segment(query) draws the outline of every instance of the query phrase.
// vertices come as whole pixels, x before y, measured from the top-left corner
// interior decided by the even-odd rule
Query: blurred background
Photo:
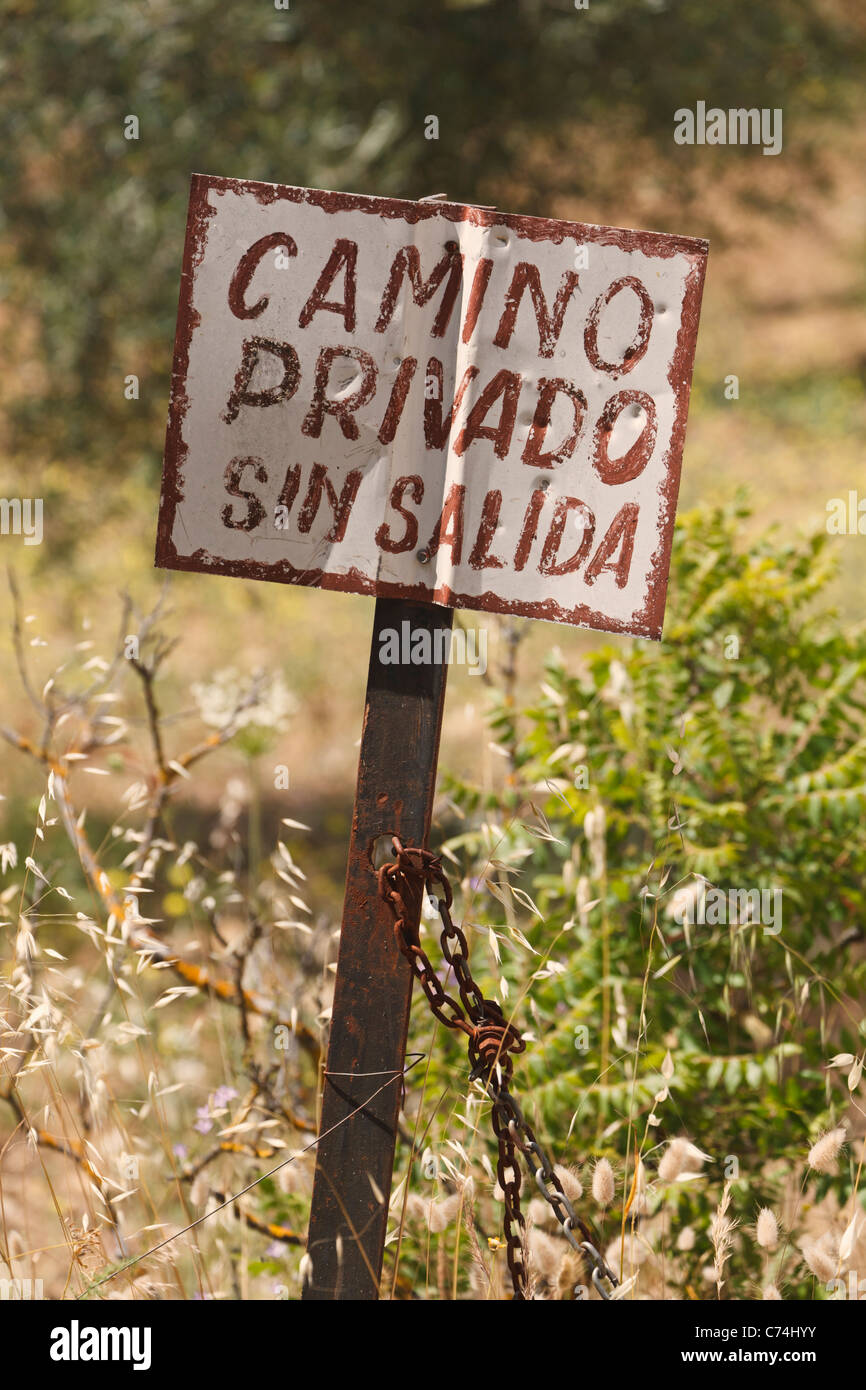
[[[862,88],[865,14],[853,0],[770,0],[758,8],[680,0],[594,0],[582,11],[566,0],[379,0],[375,7],[293,0],[286,10],[264,0],[152,0],[118,7],[68,0],[52,5],[3,3],[0,265],[0,495],[43,497],[45,540],[39,548],[0,538],[4,561],[14,563],[52,665],[51,643],[90,622],[113,627],[122,588],[145,605],[161,581],[151,566],[189,176],[194,171],[414,198],[437,192],[507,210],[710,237],[711,247],[684,464],[681,507],[732,496],[739,484],[750,487],[757,524],[821,525],[827,501],[858,485],[866,348]],[[173,666],[182,681],[233,665],[277,664],[305,710],[282,748],[298,803],[337,801],[341,823],[351,792],[372,609],[370,601],[227,579],[175,575],[171,587],[183,640]],[[783,150],[773,158],[756,146],[678,146],[673,141],[674,111],[702,100],[709,106],[782,108]],[[482,758],[480,680],[453,672],[444,757]],[[532,679],[547,647],[579,651],[594,639],[535,623],[526,643],[518,677]],[[856,611],[859,545],[840,537],[839,602]],[[499,629],[490,633],[492,659],[508,660]],[[739,399],[725,399],[725,378],[738,377]],[[128,115],[138,117],[139,139],[124,138]],[[438,140],[424,138],[429,115],[438,117]],[[138,399],[126,399],[128,376],[138,377]],[[6,681],[3,699],[16,707],[14,683]]]
[[[582,11],[565,0],[382,0],[374,7],[292,0],[289,9],[224,0],[160,0],[114,7],[73,0],[51,5],[6,2],[2,59],[0,306],[0,494],[43,497],[46,539],[40,548],[2,537],[3,560],[15,563],[44,640],[79,629],[84,618],[113,625],[121,588],[147,603],[161,579],[151,569],[173,334],[190,173],[194,171],[415,198],[436,192],[513,211],[705,236],[712,240],[684,465],[681,505],[730,496],[741,483],[750,487],[757,520],[788,528],[822,521],[827,500],[857,485],[866,349],[863,278],[864,130],[861,115],[864,13],[852,0],[771,0],[757,8],[679,0],[594,0]],[[299,801],[345,801],[352,781],[372,606],[368,600],[287,590],[239,580],[174,576],[183,678],[235,664],[278,663],[310,717],[286,738],[285,756]],[[677,146],[673,113],[700,100],[711,106],[783,108],[783,151],[774,158],[750,147]],[[479,681],[454,672],[445,749],[478,758]],[[858,541],[841,538],[840,602],[856,605]],[[537,654],[554,643],[578,650],[590,638],[536,624],[526,649]],[[124,138],[126,116],[138,117],[139,139]],[[725,377],[738,377],[739,399],[725,399]],[[427,116],[438,117],[438,140],[424,138]],[[130,374],[139,378],[139,399],[125,398]]]
[[[436,193],[517,212],[707,237],[711,240],[679,506],[728,502],[747,487],[753,512],[737,522],[752,535],[775,523],[781,540],[825,525],[828,501],[866,487],[862,456],[865,363],[863,67],[866,12],[852,0],[769,0],[750,6],[701,0],[562,0],[380,0],[368,7],[337,0],[138,0],[118,6],[81,0],[2,0],[3,42],[0,58],[0,496],[44,499],[44,543],[0,535],[0,559],[14,570],[21,593],[22,640],[37,691],[63,661],[80,668],[111,657],[126,592],[140,612],[152,606],[166,581],[152,562],[189,177],[196,172],[414,198]],[[304,894],[329,942],[339,918],[373,605],[366,599],[232,579],[173,574],[166,629],[178,642],[160,678],[168,757],[191,744],[245,674],[265,666],[273,682],[253,730],[207,759],[177,794],[174,834],[217,845],[223,826],[252,861],[287,816],[310,826]],[[489,695],[513,714],[536,696],[546,660],[565,673],[602,644],[598,633],[490,620],[488,678],[451,671],[440,768],[495,795],[515,772],[488,725]],[[697,104],[783,110],[783,151],[770,158],[759,147],[676,145],[673,113]],[[92,842],[109,837],[120,797],[147,765],[140,692],[129,674],[132,739],[113,750],[87,788]],[[0,744],[0,840],[30,845],[45,778],[8,746]],[[3,724],[38,738],[41,723],[14,670],[12,598],[0,587]],[[830,594],[847,624],[862,615],[863,538],[837,535],[829,543],[839,566]],[[161,884],[150,915],[184,925],[190,867]],[[784,661],[782,649],[753,659],[753,684],[769,690]],[[77,868],[58,831],[51,846],[74,888]],[[274,765],[289,769],[289,791],[274,791]],[[683,545],[699,553],[704,538],[694,523]],[[676,711],[662,700],[656,737]],[[712,541],[726,565],[728,537]],[[617,764],[609,796],[624,784]]]

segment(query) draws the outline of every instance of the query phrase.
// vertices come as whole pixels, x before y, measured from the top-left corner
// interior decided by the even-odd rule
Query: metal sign
[[[157,565],[548,619],[652,638],[660,638],[707,245],[703,240],[512,215],[456,203],[396,200],[194,175],[190,199],[157,546]]]
[[[377,887],[373,849],[383,836],[397,835],[404,845],[427,846],[448,667],[437,659],[419,666],[385,660],[381,637],[405,626],[432,639],[449,635],[454,606],[547,619],[660,638],[707,243],[694,239],[519,216],[443,201],[410,202],[195,175],[191,188],[157,544],[157,565],[376,595],[376,605],[307,1247],[304,1299],[372,1299],[379,1293],[413,981]],[[407,907],[406,930],[417,930],[420,899]]]

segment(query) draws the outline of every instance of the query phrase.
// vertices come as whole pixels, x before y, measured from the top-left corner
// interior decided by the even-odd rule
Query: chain
[[[521,1174],[516,1152],[521,1153],[545,1201],[549,1204],[568,1243],[592,1265],[592,1284],[604,1300],[612,1297],[604,1281],[613,1288],[619,1283],[599,1252],[590,1228],[578,1217],[548,1156],[540,1145],[510,1086],[513,1076],[513,1056],[526,1050],[524,1041],[496,1001],[485,998],[471,974],[467,938],[451,916],[453,893],[439,857],[424,849],[404,847],[396,835],[392,839],[396,859],[382,866],[378,873],[379,893],[395,917],[395,941],[422,987],[433,1015],[447,1028],[467,1036],[471,1080],[481,1080],[492,1102],[492,1125],[498,1148],[497,1180],[504,1197],[504,1227],[507,1261],[516,1301],[526,1300],[528,1285],[525,1251],[525,1223],[521,1208]],[[460,1002],[447,994],[420,942],[419,932],[422,898],[436,887],[442,892],[436,899],[442,926],[440,941],[442,955],[454,977]]]

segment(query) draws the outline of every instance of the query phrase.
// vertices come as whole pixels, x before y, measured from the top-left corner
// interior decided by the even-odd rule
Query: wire
[[[356,1074],[362,1076],[389,1075],[389,1079],[360,1105],[299,1151],[279,1163],[211,1210],[141,1254],[127,1261],[115,1270],[88,1286],[76,1299],[81,1300],[94,1290],[184,1235],[239,1199],[257,1185],[314,1148],[325,1138],[362,1111],[383,1091],[414,1068],[426,1057],[426,1053],[408,1053],[414,1060],[407,1066],[393,1073],[375,1072]],[[357,1075],[352,1073],[336,1073],[326,1072],[325,1075]]]

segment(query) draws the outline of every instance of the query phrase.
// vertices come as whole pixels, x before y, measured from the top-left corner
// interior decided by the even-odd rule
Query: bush
[[[500,997],[532,1035],[527,1056],[517,1060],[515,1083],[539,1132],[561,1156],[583,1163],[589,1153],[609,1158],[619,1176],[612,1239],[631,1195],[623,1232],[631,1229],[646,1291],[694,1288],[712,1257],[709,1227],[726,1179],[734,1220],[752,1222],[764,1204],[783,1212],[783,1224],[833,1250],[853,1211],[859,1170],[853,1156],[838,1178],[810,1170],[809,1199],[823,1215],[804,1226],[804,1156],[820,1134],[842,1123],[857,1097],[865,1024],[854,1001],[863,985],[864,840],[861,827],[866,778],[863,684],[866,643],[814,603],[832,575],[824,536],[784,542],[773,532],[746,541],[747,507],[740,501],[728,508],[684,514],[677,528],[664,642],[612,643],[590,652],[576,670],[552,653],[535,704],[520,712],[509,697],[497,699],[491,724],[510,765],[504,795],[451,779],[447,790],[468,823],[445,847],[460,863],[471,921],[498,937]],[[798,1252],[786,1243],[771,1273],[753,1239],[739,1239],[732,1277],[739,1296],[754,1296],[758,1280],[785,1283],[788,1297],[812,1297]],[[658,1250],[671,1252],[682,1229],[699,1233],[659,1274]],[[729,890],[764,890],[755,918]],[[426,1047],[427,1021],[415,1005],[416,1046]],[[629,1246],[616,1240],[610,1252],[630,1271]],[[484,938],[475,930],[475,957],[481,970]],[[830,1268],[807,1247],[822,1276]]]

